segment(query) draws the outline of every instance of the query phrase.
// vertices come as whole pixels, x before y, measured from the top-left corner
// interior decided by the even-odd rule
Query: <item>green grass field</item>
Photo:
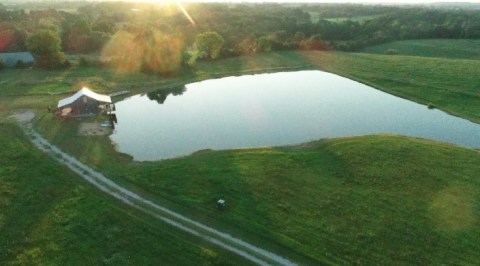
[[[437,108],[454,115],[462,117],[478,123],[480,122],[480,80],[477,74],[480,67],[480,60],[468,60],[390,55],[363,54],[357,53],[325,53],[308,52],[304,53],[308,61],[319,69],[331,72],[366,84],[391,94],[427,105],[431,104]]]
[[[320,13],[316,12],[308,12],[310,16],[312,23],[317,23],[319,20],[324,19],[332,22],[339,23],[349,20],[357,22],[362,22],[378,17],[378,15],[360,16],[350,17],[346,17],[326,18],[322,18]]]
[[[0,185],[0,264],[5,265],[151,265],[190,265],[195,261],[200,265],[231,264],[236,265],[250,263],[190,236],[171,229],[163,224],[144,216],[101,194],[67,169],[35,149],[25,137],[19,128],[8,123],[0,123],[0,130]]]
[[[379,54],[384,54],[388,49],[392,49],[398,52],[399,55],[445,58],[456,59],[472,59],[476,60],[480,59],[480,40],[470,39],[472,40],[461,40],[439,39],[432,39],[430,40],[415,40],[397,41],[365,48],[360,52]]]
[[[372,15],[368,16],[364,16],[346,17],[329,18],[325,19],[331,22],[340,23],[348,21],[359,22],[364,23],[362,22],[373,19],[379,16],[377,15]]]
[[[169,199],[188,208],[193,213],[241,229],[246,232],[277,243],[322,262],[334,263],[389,264],[435,264],[446,263],[471,264],[480,259],[476,249],[480,235],[480,198],[478,174],[480,170],[480,152],[431,142],[400,137],[372,136],[323,141],[295,147],[212,152],[159,163],[135,164],[124,171],[119,177],[159,197]],[[229,210],[220,214],[211,206],[219,196],[229,201]]]
[[[115,153],[107,140],[96,137],[84,137],[72,142],[62,136],[73,130],[71,125],[50,131],[59,133],[49,137],[69,151],[114,179],[168,206],[180,210],[190,216],[269,248],[305,264],[330,263],[393,264],[471,264],[480,259],[476,246],[480,231],[480,195],[478,174],[480,170],[480,152],[430,141],[396,136],[371,136],[325,140],[298,146],[225,151],[205,152],[183,158],[156,162],[134,162],[127,156]],[[227,199],[228,209],[220,213],[214,206],[217,198]],[[48,116],[38,122],[41,127],[50,124]]]
[[[129,156],[117,153],[107,137],[82,137],[77,135],[78,120],[59,121],[45,111],[47,105],[56,105],[57,100],[76,90],[78,84],[84,84],[104,93],[126,88],[134,93],[150,91],[192,81],[240,74],[311,69],[325,70],[371,85],[383,91],[438,108],[480,123],[480,81],[477,76],[480,61],[456,59],[331,52],[295,52],[262,53],[255,57],[240,57],[200,63],[174,77],[157,77],[140,74],[122,74],[106,69],[74,67],[63,71],[15,70],[0,70],[0,122],[15,111],[28,108],[37,111],[35,126],[50,141],[123,185],[174,209],[304,264],[475,264],[480,258],[477,247],[480,236],[480,187],[480,152],[430,141],[396,136],[370,136],[325,140],[297,146],[199,153],[188,157],[158,162],[133,162]],[[26,193],[39,200],[45,193],[36,194],[31,191],[57,190],[49,201],[33,200],[37,209],[46,211],[32,216],[25,202],[14,205],[9,197],[0,217],[0,230],[5,230],[2,221],[28,221],[5,236],[0,233],[0,243],[8,252],[0,253],[0,261],[18,262],[23,252],[43,263],[71,262],[67,254],[73,250],[80,256],[92,252],[96,263],[114,257],[117,247],[102,255],[97,249],[110,241],[125,243],[124,253],[115,256],[121,265],[130,255],[134,264],[145,264],[131,253],[141,250],[144,257],[162,254],[168,265],[182,253],[177,249],[187,246],[188,251],[180,265],[201,259],[200,264],[230,262],[234,264],[243,263],[237,258],[231,261],[229,255],[191,239],[103,197],[73,175],[36,151],[22,138],[8,144],[19,133],[17,128],[2,123],[0,141],[9,147],[4,152],[8,158],[0,168],[2,181],[7,190],[12,182],[21,182],[17,187],[31,187],[14,193]],[[72,202],[61,214],[69,217],[74,212],[75,224],[89,228],[100,223],[98,239],[88,234],[85,228],[68,231],[70,222],[58,225],[47,219],[48,229],[44,236],[38,231],[27,240],[35,239],[33,246],[28,241],[12,243],[15,234],[38,223],[62,202]],[[110,224],[150,242],[157,242],[160,250],[144,246],[140,240],[126,243],[121,234],[115,233],[112,241],[107,234]],[[55,179],[39,184],[9,176],[30,176],[47,171],[44,175]],[[221,197],[227,199],[228,207],[223,213],[216,210],[214,202]],[[76,246],[72,239],[82,239],[84,245]],[[82,196],[76,200],[77,189]],[[21,171],[13,175],[8,171]]]

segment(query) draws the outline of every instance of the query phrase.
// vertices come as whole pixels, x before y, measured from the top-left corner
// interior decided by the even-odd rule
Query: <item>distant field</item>
[[[348,17],[325,18],[322,18],[318,12],[307,12],[311,15],[310,16],[312,23],[317,23],[320,19],[324,19],[329,21],[338,23],[341,22],[349,20],[353,21],[360,22],[377,17],[377,15],[362,16]]]
[[[359,52],[381,54],[385,54],[387,50],[395,50],[400,55],[402,55],[432,57],[458,59],[473,59],[477,60],[480,59],[480,40],[460,40],[438,39],[434,39],[430,40],[413,40],[399,41],[368,47]]]
[[[358,53],[342,53],[304,52],[305,57],[317,68],[356,80],[386,92],[427,105],[431,104],[437,108],[458,116],[480,123],[480,80],[477,73],[480,68],[480,60],[471,60],[405,56],[401,55],[389,55]]]
[[[372,15],[368,16],[361,16],[349,17],[345,17],[331,18],[325,19],[329,21],[338,23],[343,22],[348,20],[356,22],[361,22],[372,19],[378,17],[378,15]]]

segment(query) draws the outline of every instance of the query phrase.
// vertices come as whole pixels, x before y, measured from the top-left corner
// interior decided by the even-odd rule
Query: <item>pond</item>
[[[326,138],[373,134],[395,134],[432,139],[475,148],[480,148],[480,125],[445,113],[377,90],[365,85],[334,74],[318,71],[298,71],[223,78],[188,84],[184,87],[167,92],[156,92],[131,97],[116,103],[118,123],[115,131],[110,137],[118,151],[129,154],[139,161],[159,160],[187,155],[200,150],[211,149],[215,150],[296,144]]]

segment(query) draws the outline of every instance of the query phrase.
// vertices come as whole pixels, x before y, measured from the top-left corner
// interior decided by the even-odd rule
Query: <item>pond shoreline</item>
[[[154,93],[135,95],[116,103],[118,122],[115,132],[110,137],[119,152],[131,155],[138,161],[148,161],[165,159],[188,155],[200,150],[211,149],[215,150],[288,145],[319,139],[374,134],[396,134],[444,141],[473,148],[480,148],[480,126],[470,122],[404,99],[334,74],[317,70],[295,71],[225,77],[187,84],[185,87],[169,91],[162,90]]]

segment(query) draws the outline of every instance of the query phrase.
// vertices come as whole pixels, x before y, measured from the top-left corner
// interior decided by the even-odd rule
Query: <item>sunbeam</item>
[[[180,2],[177,1],[177,5],[178,7],[190,22],[193,26],[196,26],[196,24],[192,17],[191,17],[187,11]]]

